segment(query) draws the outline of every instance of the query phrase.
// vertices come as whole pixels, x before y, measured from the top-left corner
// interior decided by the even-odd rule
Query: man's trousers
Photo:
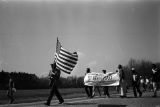
[[[140,85],[136,82],[131,83],[133,84],[133,88],[134,96],[137,97],[137,91],[139,93],[139,97],[140,95],[141,97],[142,93],[140,90]]]
[[[55,94],[61,104],[62,101],[63,103],[64,101],[61,95],[58,90],[56,85],[54,84],[53,84],[50,91],[50,94],[48,98],[47,102],[49,105],[51,101],[54,94]]]

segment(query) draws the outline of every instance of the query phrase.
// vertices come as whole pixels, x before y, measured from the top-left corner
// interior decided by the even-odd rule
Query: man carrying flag
[[[56,95],[59,101],[59,104],[62,104],[64,101],[62,97],[57,88],[57,81],[59,80],[61,72],[59,71],[62,71],[68,74],[70,74],[73,69],[77,63],[78,59],[78,57],[77,52],[71,53],[67,51],[63,48],[62,47],[58,39],[57,37],[57,39],[56,50],[54,63],[52,65],[51,63],[52,70],[49,75],[50,77],[50,81],[51,79],[50,85],[51,89],[50,94],[46,103],[44,103],[44,104],[49,106],[51,101],[54,94]]]
[[[59,104],[62,104],[64,101],[62,97],[57,88],[57,81],[59,80],[61,72],[60,71],[57,67],[55,61],[52,65],[51,63],[52,72],[51,70],[50,77],[50,85],[51,89],[50,94],[48,98],[46,103],[44,103],[44,104],[49,106],[53,96],[55,94],[59,101]]]

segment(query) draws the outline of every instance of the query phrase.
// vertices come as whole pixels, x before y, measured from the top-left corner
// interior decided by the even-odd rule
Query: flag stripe
[[[60,54],[62,54],[76,61],[78,60],[78,57],[74,57],[71,55],[67,54],[64,52],[60,50]]]
[[[59,54],[59,56],[67,60],[71,61],[75,63],[76,63],[78,62],[74,60],[67,57],[68,56],[64,56],[61,54]]]
[[[56,57],[58,57],[58,60],[63,63],[69,66],[74,67],[75,67],[75,64],[67,60],[62,58],[57,55]],[[66,64],[66,62],[67,62],[67,63]]]
[[[74,68],[74,66],[69,64],[70,63],[67,63],[61,59],[58,58],[57,60],[68,67],[73,68]]]
[[[71,59],[75,61],[79,60],[75,58],[62,53],[61,52],[60,50],[60,55],[62,55],[66,57],[67,58]]]
[[[70,71],[65,69],[62,67],[60,67],[62,66],[57,63],[57,67],[63,71],[64,72],[68,74],[72,73]]]
[[[59,54],[59,56],[56,52],[55,56],[56,58],[60,57],[58,58],[65,60],[67,62],[71,63],[75,65],[77,64],[77,62],[73,60]],[[56,60],[56,59],[55,58],[55,60]]]
[[[60,57],[58,58],[61,59],[65,61],[73,64],[74,65],[78,64],[77,63],[77,62],[70,59],[68,59],[65,57],[61,55],[58,55],[56,52],[55,57],[56,58]],[[55,60],[56,60],[56,59],[55,58]]]
[[[65,57],[61,55],[57,56],[61,59],[66,61],[67,62],[74,64],[74,65],[78,63],[77,62],[70,59],[68,59]]]
[[[61,66],[62,64],[65,68],[66,66],[66,70],[68,68],[70,70],[74,69],[73,68],[73,67],[67,65],[61,61],[60,60],[59,58],[58,60],[58,55],[56,61],[58,64],[59,62]]]
[[[62,67],[67,70],[72,71],[73,69],[72,68],[65,65],[57,60],[57,63]]]
[[[71,53],[66,50],[62,47],[61,46],[61,51],[69,55],[71,55],[71,57],[79,58],[78,57],[78,55],[73,53]]]
[[[68,54],[61,50],[60,49],[60,54],[63,54],[67,56],[71,57],[76,60],[79,58],[77,57],[76,57],[72,54]]]

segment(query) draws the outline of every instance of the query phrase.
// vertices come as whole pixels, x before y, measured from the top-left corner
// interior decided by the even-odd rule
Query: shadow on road
[[[98,103],[90,103],[86,102],[88,103],[82,102],[78,102],[80,103],[64,103],[64,105],[87,105],[85,106],[90,105],[94,105]]]
[[[100,107],[126,107],[128,105],[119,105],[107,104],[101,104],[97,106]]]

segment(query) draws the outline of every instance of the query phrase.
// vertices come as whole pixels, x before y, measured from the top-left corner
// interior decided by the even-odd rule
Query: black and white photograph
[[[0,0],[0,107],[160,107],[160,0]]]

